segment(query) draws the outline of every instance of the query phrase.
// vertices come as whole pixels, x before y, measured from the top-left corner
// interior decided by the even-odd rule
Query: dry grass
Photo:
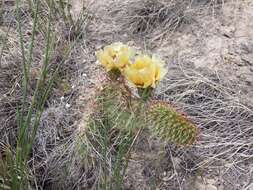
[[[208,64],[204,67],[197,67],[194,63],[195,49],[200,51],[196,53],[197,57],[206,46],[199,42],[204,39],[206,34],[215,33],[201,22],[201,18],[208,20],[216,19],[226,25],[228,21],[221,20],[222,10],[228,7],[234,7],[233,22],[238,23],[236,19],[241,17],[244,12],[235,12],[240,7],[252,6],[251,1],[236,1],[230,2],[214,0],[172,1],[161,0],[149,1],[137,1],[129,0],[127,1],[94,1],[87,5],[87,11],[92,15],[87,25],[81,25],[76,34],[62,19],[59,14],[54,23],[55,37],[54,51],[50,63],[50,68],[52,72],[63,59],[64,53],[78,36],[78,40],[69,57],[61,67],[55,85],[45,106],[45,110],[42,116],[38,133],[29,163],[34,179],[34,188],[49,189],[90,189],[96,183],[101,173],[101,165],[86,164],[96,159],[88,160],[85,152],[87,145],[82,136],[82,115],[89,110],[86,105],[90,107],[98,78],[103,78],[103,74],[95,64],[94,52],[96,48],[115,41],[123,41],[148,50],[153,50],[163,55],[165,60],[168,64],[169,73],[156,92],[156,98],[170,101],[173,105],[186,113],[197,125],[200,131],[198,142],[193,146],[186,149],[163,143],[144,132],[135,145],[125,180],[125,189],[145,189],[152,185],[165,189],[197,189],[206,185],[204,181],[211,179],[215,180],[215,187],[222,189],[239,189],[248,190],[252,187],[253,173],[253,121],[252,78],[245,80],[235,76],[231,76],[235,69],[240,71],[241,66],[231,64],[227,67],[221,67],[217,70],[210,68]],[[21,61],[12,0],[6,2],[0,14],[5,15],[0,21],[0,43],[11,26],[9,32],[1,58],[0,79],[0,158],[5,146],[15,145],[16,131],[16,123],[15,118],[17,105],[21,105]],[[42,49],[45,39],[43,27],[41,27],[36,37],[36,47],[34,53],[34,60],[31,67],[36,82],[37,70],[41,65]],[[28,39],[31,28],[31,19],[27,5],[22,3],[22,17],[25,39]],[[194,35],[192,41],[186,40],[183,49],[178,48],[174,51],[170,43],[174,43],[183,36],[190,33]],[[235,52],[238,57],[248,56],[248,62],[241,60],[241,64],[252,74],[252,48],[249,53]],[[34,84],[29,87],[29,99],[33,92]],[[233,37],[230,41],[241,42],[239,38]],[[228,64],[219,59],[219,65]],[[88,156],[99,159],[98,154]],[[250,36],[253,31],[249,31],[246,35]],[[197,31],[208,31],[201,33]],[[186,43],[195,44],[191,46]]]
[[[176,157],[181,159],[182,162],[186,161],[183,165],[183,173],[181,170],[180,175],[185,175],[185,171],[191,172],[196,171],[206,173],[210,170],[212,172],[222,172],[219,174],[213,174],[219,176],[224,176],[220,180],[224,183],[226,188],[234,188],[235,184],[239,184],[243,189],[250,185],[252,168],[252,141],[253,133],[252,129],[253,119],[253,109],[250,98],[244,94],[240,93],[240,89],[248,87],[235,81],[230,81],[225,72],[214,73],[206,69],[200,69],[189,68],[182,63],[177,63],[179,67],[171,70],[169,78],[165,81],[166,85],[159,94],[160,98],[168,100],[182,109],[194,120],[199,127],[200,131],[200,136],[197,144],[192,149],[179,151],[173,150],[177,154],[180,152]],[[187,164],[188,154],[191,155],[190,165]],[[182,178],[178,181],[183,184]],[[244,182],[241,181],[244,177]]]

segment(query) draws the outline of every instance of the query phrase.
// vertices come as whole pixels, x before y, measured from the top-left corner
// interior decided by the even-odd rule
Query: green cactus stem
[[[197,134],[197,129],[195,125],[193,123],[180,113],[171,107],[168,103],[164,102],[152,102],[148,107],[147,115],[149,124],[151,124],[151,129],[152,133],[158,137],[164,140],[170,141],[180,145],[187,145],[192,144],[195,142]]]

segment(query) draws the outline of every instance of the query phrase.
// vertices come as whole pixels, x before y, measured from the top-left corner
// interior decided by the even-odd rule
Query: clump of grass
[[[20,100],[21,103],[17,105],[13,105],[16,109],[17,139],[11,142],[16,148],[9,146],[0,153],[0,160],[1,162],[0,167],[4,171],[0,173],[0,187],[9,188],[13,190],[18,189],[30,189],[36,179],[31,178],[32,173],[28,164],[32,151],[33,145],[35,141],[37,133],[39,130],[40,122],[45,105],[52,91],[55,79],[59,72],[59,68],[69,55],[71,50],[77,41],[71,43],[60,61],[54,69],[54,71],[50,70],[50,63],[55,42],[52,25],[53,13],[53,0],[48,1],[48,13],[46,19],[47,25],[44,31],[45,45],[44,53],[41,67],[38,71],[35,78],[35,82],[33,80],[33,72],[30,70],[34,59],[33,56],[37,31],[42,28],[41,21],[41,11],[43,2],[39,1],[29,1],[30,10],[32,14],[33,21],[32,28],[30,35],[30,40],[28,48],[25,39],[23,29],[23,23],[21,19],[20,1],[16,0],[16,9],[17,29],[19,36],[19,42],[21,54],[22,77],[21,88],[22,97]],[[30,88],[32,83],[35,83],[35,88],[32,91]],[[0,63],[1,69],[6,69],[6,65],[3,67]],[[1,57],[4,48],[1,49]],[[30,99],[30,93],[34,93],[33,94]]]
[[[196,6],[202,7],[201,6],[205,5],[206,7],[210,5],[216,6],[218,4],[224,3],[224,0],[206,0],[200,1],[172,0],[145,0],[143,1],[135,1],[126,3],[127,8],[124,9],[128,11],[129,18],[127,16],[128,22],[126,21],[128,27],[131,26],[131,29],[134,34],[147,35],[152,33],[156,34],[159,32],[160,34],[164,32],[173,31],[177,30],[181,26],[185,23],[189,23],[191,21],[192,13],[191,7]]]
[[[148,37],[151,34],[158,33],[158,35],[166,31],[173,31],[179,28],[183,23],[188,22],[189,16],[186,16],[187,14],[186,10],[190,3],[184,0],[176,1],[166,1],[156,0],[154,1],[147,0],[143,1],[130,1],[124,4],[123,7],[119,7],[122,11],[122,18],[121,22],[125,24],[124,28],[134,34],[143,36],[144,35]],[[125,16],[127,13],[128,17]],[[129,11],[126,13],[125,11]]]
[[[39,2],[37,2],[36,7],[33,23],[32,35],[29,50],[29,54],[26,56],[21,22],[19,2],[18,0],[16,2],[16,12],[18,24],[18,29],[22,59],[23,77],[22,84],[23,88],[22,92],[23,92],[22,106],[17,108],[17,121],[18,131],[17,142],[15,151],[10,150],[6,151],[6,156],[5,161],[7,166],[6,171],[7,176],[3,176],[5,177],[9,183],[11,189],[30,189],[29,176],[29,171],[27,165],[27,160],[28,162],[30,152],[36,135],[41,114],[42,114],[44,105],[47,98],[50,90],[52,86],[52,81],[42,92],[41,88],[42,88],[41,84],[43,84],[47,76],[48,59],[49,55],[50,48],[50,39],[51,31],[50,33],[51,21],[51,13],[49,13],[48,22],[48,34],[47,43],[45,51],[45,58],[43,66],[41,73],[40,78],[37,83],[35,91],[30,105],[27,104],[28,89],[30,80],[30,68],[32,60],[32,55],[34,46],[35,34],[35,30],[37,23],[38,14]],[[33,114],[35,114],[35,119],[33,123],[31,119]],[[26,109],[28,105],[29,109]],[[2,183],[5,185],[5,182]],[[40,97],[38,100],[38,96]]]
[[[135,12],[135,16],[132,20],[131,26],[133,26],[133,32],[139,34],[147,34],[151,32],[157,28],[158,27],[164,27],[172,29],[173,28],[175,29],[180,26],[184,19],[185,3],[182,3],[182,1],[167,3],[168,4],[158,1],[145,1],[141,7],[139,7],[133,8],[133,12]]]
[[[73,14],[71,12],[71,6],[69,2],[64,0],[59,0],[58,2],[54,2],[54,6],[56,13],[60,14],[59,15],[59,18],[62,19],[65,26],[65,39],[69,40],[73,40],[72,41],[78,38],[82,38],[83,37],[83,33],[82,31],[85,27],[87,23],[87,20],[90,16],[87,10],[84,5],[83,5],[82,9],[78,15],[77,18],[74,18]]]

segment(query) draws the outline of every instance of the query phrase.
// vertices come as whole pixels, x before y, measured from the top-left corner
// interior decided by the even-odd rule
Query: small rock
[[[71,105],[67,103],[65,106],[67,109],[71,107]]]
[[[235,27],[231,26],[225,26],[221,28],[221,31],[224,36],[228,38],[232,38],[235,31]]]

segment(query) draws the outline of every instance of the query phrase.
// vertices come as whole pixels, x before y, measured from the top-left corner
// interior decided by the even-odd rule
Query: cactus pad
[[[136,114],[136,110],[139,108],[137,103],[131,100],[131,96],[128,91],[125,87],[117,83],[110,83],[106,85],[99,92],[97,99],[98,106],[97,107],[95,113],[100,119],[102,119],[104,124],[109,125],[114,128],[132,130],[137,130],[135,129],[141,126],[139,120],[138,114]]]
[[[154,102],[148,106],[147,117],[148,115],[148,120],[151,125],[151,131],[157,136],[165,140],[167,140],[175,143],[180,145],[184,145],[193,144],[195,141],[197,134],[197,129],[195,125],[184,116],[170,106],[168,103],[164,102]]]

